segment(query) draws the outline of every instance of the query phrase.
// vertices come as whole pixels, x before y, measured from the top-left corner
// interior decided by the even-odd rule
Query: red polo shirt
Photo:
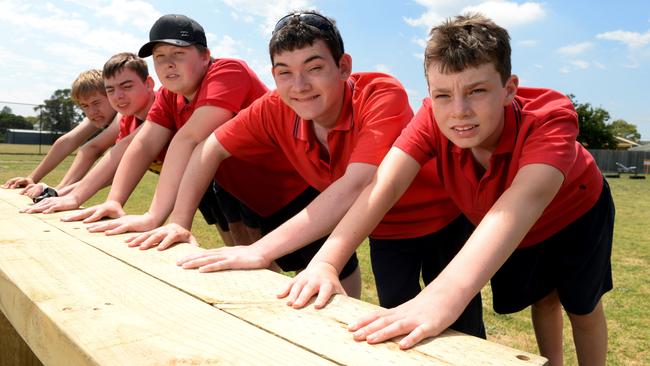
[[[496,148],[491,157],[489,167],[482,177],[477,175],[473,156],[470,149],[463,149],[456,146],[441,133],[434,118],[431,101],[428,97],[414,119],[394,144],[422,164],[436,156],[445,186],[453,199],[464,214],[477,225],[503,192],[509,187],[520,168],[526,164],[541,163],[555,167],[564,174],[565,179],[558,193],[522,241],[519,247],[531,246],[546,239],[577,219],[592,207],[598,199],[603,185],[602,176],[593,158],[576,140],[578,129],[577,116],[570,100],[560,93],[545,89],[519,88],[513,104],[505,108],[504,128]]]
[[[118,142],[123,139],[129,135],[143,123],[143,121],[138,119],[133,115],[131,116],[122,116],[119,122],[119,132],[115,142]]]
[[[257,76],[243,61],[234,59],[215,59],[208,69],[192,101],[188,103],[184,96],[172,92],[162,87],[159,95],[147,115],[147,119],[173,131],[174,133],[184,125],[196,109],[203,106],[213,106],[223,108],[232,112],[236,113],[245,108],[258,98],[267,92],[267,89]]]
[[[208,69],[193,100],[189,104],[183,96],[172,92],[163,87],[146,119],[169,129],[175,133],[186,123],[197,108],[204,106],[213,106],[226,109],[234,113],[238,113],[267,92],[267,88],[244,61],[233,59],[215,59]],[[283,166],[289,166],[288,162],[279,162],[280,167],[274,169],[251,162],[242,161],[238,159],[228,159],[220,165],[215,178],[224,189],[235,196],[260,215],[267,216],[285,206],[308,186],[301,177]]]
[[[290,107],[283,103],[277,92],[272,92],[259,99],[248,109],[216,130],[216,136],[227,151],[237,158],[248,161],[267,161],[270,154],[280,150],[306,182],[321,192],[344,174],[349,164],[356,163],[379,164],[397,136],[413,115],[405,91],[397,80],[387,75],[376,73],[354,73],[346,83],[343,106],[339,118],[327,136],[329,157],[324,157],[313,129],[312,122],[301,119]],[[421,204],[410,195],[403,199],[408,207],[405,211],[402,205],[389,213],[373,233],[373,237],[384,238],[393,238],[424,235],[435,231],[449,222],[458,215],[457,209],[451,219],[445,218],[444,225],[437,222],[440,218],[432,203]],[[426,231],[433,226],[437,229]]]

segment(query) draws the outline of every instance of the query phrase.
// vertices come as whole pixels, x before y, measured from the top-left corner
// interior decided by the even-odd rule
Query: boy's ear
[[[153,79],[150,75],[148,75],[145,81],[145,84],[148,89],[153,90],[155,83]]]
[[[202,54],[203,56],[203,58],[204,66],[208,66],[210,62],[211,58],[211,53],[209,49],[206,49],[206,52]]]
[[[506,97],[504,101],[504,106],[510,105],[515,97],[518,89],[518,85],[519,81],[517,75],[512,74],[508,79],[506,82],[505,86],[506,92]]]
[[[341,78],[346,81],[351,74],[352,72],[352,59],[350,55],[346,53],[344,53],[341,57],[341,58],[339,62],[339,67]]]

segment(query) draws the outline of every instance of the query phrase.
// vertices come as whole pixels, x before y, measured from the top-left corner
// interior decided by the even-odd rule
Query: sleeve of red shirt
[[[412,157],[422,166],[436,155],[435,142],[437,136],[434,125],[435,125],[430,98],[424,99],[423,104],[414,117],[402,132],[393,145],[406,153]]]
[[[214,60],[219,64],[210,67],[203,81],[204,86],[196,97],[196,103],[195,108],[208,105],[226,109],[234,113],[238,113],[243,108],[252,84],[249,73],[245,68],[243,64],[235,60],[229,59]]]
[[[154,102],[147,115],[146,120],[153,122],[175,132],[176,127],[173,118],[174,114],[173,109],[176,102],[176,95],[162,86],[156,94],[156,97]]]
[[[215,134],[221,145],[232,155],[241,159],[248,160],[263,156],[270,153],[274,153],[278,148],[269,132],[275,127],[269,123],[269,118],[275,118],[278,114],[278,110],[273,110],[271,95],[266,95],[261,97],[251,104],[247,109],[243,110],[234,117],[215,130]]]
[[[117,137],[115,141],[116,143],[118,142],[130,134],[130,130],[128,132],[129,126],[127,126],[127,121],[125,116],[122,116],[119,122],[119,132]]]
[[[407,94],[401,84],[394,78],[387,76],[374,77],[368,86],[354,86],[363,88],[361,95],[354,97],[353,104],[361,103],[356,111],[354,124],[359,124],[359,138],[348,162],[358,162],[379,165],[397,137],[406,124],[412,119],[413,113],[410,107]]]
[[[576,139],[578,132],[578,124],[577,115],[570,100],[565,96],[549,89],[547,92],[540,96],[533,102],[527,103],[522,112],[524,118],[532,114],[536,121],[530,125],[532,127],[530,131],[521,131],[528,134],[525,139],[522,154],[519,160],[519,168],[528,164],[540,163],[550,165],[561,171],[567,177],[575,162],[576,156]]]

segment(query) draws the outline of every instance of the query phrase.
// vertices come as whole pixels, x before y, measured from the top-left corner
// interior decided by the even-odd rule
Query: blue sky
[[[0,47],[0,101],[39,103],[50,96],[54,90],[68,87],[79,72],[91,68],[100,68],[112,54],[125,51],[136,52],[148,39],[148,29],[159,16],[168,13],[183,13],[195,19],[205,28],[213,56],[241,58],[248,62],[269,87],[273,87],[267,47],[272,27],[281,16],[294,9],[318,9],[337,20],[355,71],[384,71],[396,76],[407,89],[413,108],[417,110],[426,94],[426,87],[422,67],[422,52],[429,28],[445,18],[468,10],[481,11],[509,30],[513,49],[513,72],[521,78],[521,85],[552,88],[575,95],[579,101],[602,107],[609,111],[613,120],[621,118],[636,125],[644,139],[650,139],[650,96],[647,90],[650,83],[650,4],[647,0],[595,1],[558,1],[404,0],[400,1],[340,0],[247,0],[179,1],[105,0],[26,1],[0,0],[0,33],[4,37]],[[20,114],[31,114],[31,107],[0,103]]]

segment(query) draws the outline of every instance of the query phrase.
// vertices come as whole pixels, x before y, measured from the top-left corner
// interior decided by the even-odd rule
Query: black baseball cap
[[[153,49],[156,43],[162,42],[181,47],[189,46],[195,44],[199,44],[207,48],[207,43],[205,33],[201,25],[194,20],[184,15],[172,14],[168,14],[161,17],[155,22],[150,31],[149,36],[150,41],[141,47],[138,53],[139,57],[147,57],[152,55]]]

